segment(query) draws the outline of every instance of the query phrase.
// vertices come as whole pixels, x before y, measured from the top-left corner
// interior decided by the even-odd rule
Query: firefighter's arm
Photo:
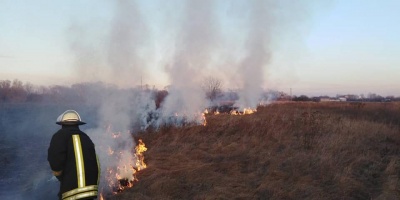
[[[48,159],[49,163],[54,175],[58,178],[62,175],[62,171],[64,168],[66,162],[67,148],[67,141],[60,134],[56,134],[52,137],[48,151]]]

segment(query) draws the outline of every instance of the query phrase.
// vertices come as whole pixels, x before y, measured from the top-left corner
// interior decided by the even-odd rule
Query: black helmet
[[[56,124],[63,125],[81,125],[86,124],[85,122],[81,121],[81,119],[78,113],[74,110],[68,110],[63,113],[57,118]]]

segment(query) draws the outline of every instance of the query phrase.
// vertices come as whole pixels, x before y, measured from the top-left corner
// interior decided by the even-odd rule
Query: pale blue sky
[[[288,92],[292,87],[294,94],[321,95],[376,93],[383,95],[400,95],[400,0],[333,0],[325,3],[321,1],[303,0],[305,6],[297,10],[299,19],[283,19],[277,35],[271,35],[271,60],[266,68],[265,77],[265,88],[277,89]],[[15,78],[38,85],[45,84],[70,84],[76,81],[76,64],[70,48],[71,39],[70,32],[71,28],[78,24],[85,32],[80,39],[94,48],[102,46],[101,41],[105,36],[115,10],[112,0],[63,1],[41,0],[34,1],[22,0],[0,0],[0,80]],[[165,59],[169,59],[171,53],[170,49],[174,49],[174,28],[178,23],[181,1],[177,0],[171,1],[153,0],[151,1],[138,1],[143,18],[149,30],[147,32],[151,37],[148,50],[141,51],[146,62],[147,70],[146,82],[160,87],[170,84],[165,74]],[[217,30],[226,37],[234,39],[242,37],[240,10],[230,9],[229,1],[220,0],[216,10],[216,17],[223,22]],[[237,46],[228,44],[222,45],[218,43],[217,47],[228,53]],[[284,17],[293,18],[293,16],[281,15]],[[231,54],[240,54],[240,50]],[[278,18],[277,23],[281,22]]]

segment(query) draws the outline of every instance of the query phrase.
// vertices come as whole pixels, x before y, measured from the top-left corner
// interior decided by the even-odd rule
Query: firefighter
[[[79,129],[79,125],[87,124],[82,121],[78,113],[73,110],[67,110],[58,117],[56,124],[61,125],[61,129],[56,132],[52,137],[48,151],[48,160],[53,174],[60,182],[60,190],[58,194],[59,198],[63,200],[82,199],[92,199],[97,198],[100,170],[94,144],[87,134],[86,134]]]

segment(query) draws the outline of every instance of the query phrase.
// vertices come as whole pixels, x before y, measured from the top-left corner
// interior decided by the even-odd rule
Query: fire
[[[243,115],[248,114],[252,114],[256,112],[256,109],[246,108],[243,110]]]
[[[106,188],[103,187],[100,192],[99,199],[104,200],[105,195],[103,192],[110,194],[111,193],[115,194],[123,191],[128,188],[133,187],[135,182],[139,181],[136,176],[137,172],[147,168],[147,166],[144,160],[144,152],[148,150],[142,139],[139,139],[137,145],[129,151],[129,150],[118,149],[118,145],[115,150],[109,146],[107,150],[109,159],[115,161],[115,166],[111,167],[107,167],[104,175]],[[113,139],[117,139],[122,135],[119,133],[112,133],[111,136]]]
[[[135,147],[135,151],[136,151],[135,155],[137,159],[136,160],[136,165],[137,171],[139,171],[143,169],[147,168],[147,166],[144,161],[144,157],[143,153],[148,150],[147,149],[144,144],[142,140],[143,139],[139,139],[139,144]]]
[[[252,114],[258,111],[255,109],[249,108],[245,108],[244,107],[243,112],[241,112],[237,110],[233,110],[229,113],[232,115],[243,115]]]
[[[206,126],[207,125],[206,116],[205,118],[205,113],[201,113],[203,114],[200,116],[202,116],[203,126]]]
[[[239,115],[239,112],[237,110],[233,110],[229,112],[231,113],[229,114],[234,115]]]

